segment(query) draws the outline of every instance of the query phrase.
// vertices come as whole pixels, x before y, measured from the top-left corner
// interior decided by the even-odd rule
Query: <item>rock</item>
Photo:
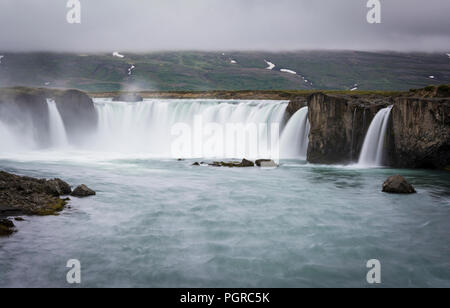
[[[88,188],[86,185],[82,184],[75,188],[71,195],[77,197],[85,197],[89,196],[96,195],[96,192]]]
[[[24,221],[26,220],[21,217],[15,217],[15,221]]]
[[[30,177],[23,177],[0,171],[0,205],[8,205],[6,206],[0,206],[0,212],[3,216],[32,215],[53,215],[62,210],[67,202],[59,198],[59,193],[67,189],[61,180],[51,180],[50,182],[44,179],[38,179]]]
[[[450,165],[450,99],[430,98],[398,98],[395,102],[394,106],[391,112],[392,124],[392,136],[390,140],[388,156],[388,165],[403,168],[416,168],[445,169],[445,167]]]
[[[0,236],[8,236],[15,232],[15,228],[14,230],[15,225],[14,224],[11,220],[7,219],[0,219]]]
[[[253,167],[255,166],[254,162],[247,160],[244,158],[240,164],[239,168],[240,167]]]
[[[380,96],[368,97],[363,97],[344,95],[328,95],[321,93],[315,93],[308,97],[308,119],[311,126],[310,131],[307,157],[307,161],[312,163],[329,164],[346,163],[357,161],[369,126],[376,113],[381,109],[392,103],[392,98]]]
[[[135,93],[122,93],[118,95],[114,97],[113,96],[113,101],[126,102],[138,102],[143,101],[143,97]]]
[[[286,117],[287,115],[286,121],[300,109],[306,106],[307,106],[307,101],[306,97],[302,96],[299,96],[292,98],[288,104],[287,108],[286,109]]]
[[[255,161],[256,166],[260,167],[271,168],[278,167],[278,166],[273,160],[267,159],[260,159]]]
[[[390,177],[384,182],[382,190],[383,192],[392,193],[405,194],[409,194],[416,193],[416,191],[413,186],[408,183],[405,178],[400,175],[395,175]]]
[[[57,179],[48,180],[46,183],[48,190],[49,193],[55,196],[68,195],[72,192],[70,185],[60,179],[56,178]]]
[[[200,166],[200,164],[201,163],[195,162],[191,165],[194,166]]]
[[[222,162],[215,161],[209,164],[209,166],[218,167],[254,167],[255,164],[253,162],[246,159],[243,159],[241,162],[237,161],[232,161],[228,162],[220,161]]]

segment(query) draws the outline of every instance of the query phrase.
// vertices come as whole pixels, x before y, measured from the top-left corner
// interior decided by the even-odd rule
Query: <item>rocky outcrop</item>
[[[143,101],[143,97],[141,95],[134,93],[122,93],[118,95],[114,97],[113,96],[113,101],[124,102],[139,102]]]
[[[69,192],[71,186],[59,179],[47,180],[28,177],[23,177],[0,171],[0,216],[33,215],[51,215],[55,214],[63,209],[67,202],[59,197]]]
[[[71,143],[81,143],[85,138],[85,136],[96,130],[98,118],[92,99],[86,93],[76,90],[69,90],[55,93],[52,97],[55,101],[60,114],[63,120],[67,135]]]
[[[308,119],[311,125],[307,158],[308,162],[315,163],[331,164],[338,163],[348,163],[357,160],[363,144],[365,135],[372,119],[379,110],[392,103],[389,97],[334,96],[321,93],[316,93],[308,97]]]
[[[410,168],[433,168],[443,169],[450,165],[450,99],[426,98],[409,98],[405,97],[396,99],[391,114],[391,134],[389,137],[389,146],[388,163],[390,166]]]
[[[273,161],[274,160],[269,159],[260,159],[255,161],[256,166],[266,168],[274,168],[279,166]]]
[[[77,197],[86,197],[96,195],[96,192],[87,187],[86,185],[82,184],[75,188],[71,195]]]
[[[8,236],[12,234],[16,231],[14,223],[11,220],[7,219],[0,219],[0,237],[3,236]]]
[[[232,161],[228,162],[220,161],[221,162],[216,161],[210,164],[209,165],[209,166],[218,167],[254,167],[255,165],[255,163],[246,159],[243,159],[241,162],[237,161]]]
[[[405,178],[400,175],[395,175],[390,177],[383,183],[382,190],[384,192],[390,193],[405,194],[409,194],[416,193],[416,191],[412,185],[407,182]]]

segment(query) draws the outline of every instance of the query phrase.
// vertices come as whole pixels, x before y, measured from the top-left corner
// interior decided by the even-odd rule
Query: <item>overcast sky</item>
[[[288,50],[311,49],[403,50],[422,51],[450,51],[450,0],[382,0],[382,23],[376,25],[367,23],[367,0],[81,0],[81,24],[73,25],[66,23],[67,0],[0,0],[0,51],[82,51],[87,52],[108,51],[142,51],[187,49],[194,50]]]

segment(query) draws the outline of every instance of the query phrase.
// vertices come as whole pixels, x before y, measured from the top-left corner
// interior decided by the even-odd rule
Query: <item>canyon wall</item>
[[[406,97],[396,99],[391,114],[389,144],[388,148],[389,152],[387,160],[388,165],[400,167],[415,168],[448,168],[450,165],[450,98],[439,99],[435,98],[418,98]]]
[[[321,93],[314,93],[305,100],[309,109],[308,118],[311,126],[307,159],[310,163],[331,164],[340,164],[357,163],[369,125],[378,111],[389,105],[394,105],[391,114],[385,141],[385,164],[388,166],[406,168],[449,168],[450,164],[450,98],[426,98],[406,97],[350,95],[329,95]],[[289,113],[295,113],[299,103],[293,103],[288,107]]]

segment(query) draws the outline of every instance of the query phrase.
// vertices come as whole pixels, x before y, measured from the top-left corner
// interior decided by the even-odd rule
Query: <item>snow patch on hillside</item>
[[[118,52],[113,52],[113,54],[111,54],[115,57],[122,58],[126,57]]]
[[[274,67],[275,69],[275,64],[272,63],[272,62],[265,60],[264,59],[265,63],[269,66],[265,69],[269,70],[273,70]]]
[[[297,72],[296,72],[292,70],[286,69],[282,69],[279,71],[291,74],[297,75]]]

